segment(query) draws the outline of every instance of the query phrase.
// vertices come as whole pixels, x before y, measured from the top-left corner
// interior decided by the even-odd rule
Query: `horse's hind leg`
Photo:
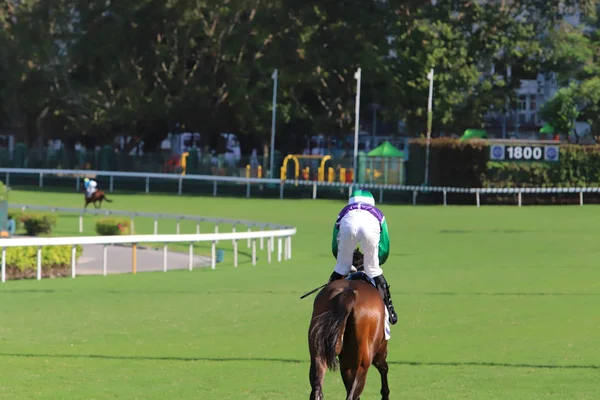
[[[323,395],[322,388],[323,382],[327,368],[325,361],[318,357],[316,357],[311,359],[310,371],[309,376],[311,387],[310,400],[319,400],[323,399]]]
[[[388,364],[386,360],[387,356],[387,341],[381,348],[375,356],[373,361],[373,365],[377,368],[381,376],[381,390],[382,400],[389,400],[389,394],[390,392],[388,384]]]
[[[350,387],[347,387],[347,396],[346,400],[359,400],[360,396],[363,392],[366,381],[368,366],[362,366],[362,364],[354,374],[354,379],[352,379]]]

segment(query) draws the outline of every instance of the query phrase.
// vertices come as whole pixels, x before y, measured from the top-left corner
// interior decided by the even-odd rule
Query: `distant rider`
[[[381,268],[388,258],[390,244],[387,223],[383,213],[376,207],[372,194],[366,190],[354,190],[349,200],[349,204],[342,209],[338,216],[333,229],[332,252],[337,261],[329,282],[339,279],[342,279],[350,273],[352,265],[354,251],[359,244],[364,254],[364,271],[366,275],[374,280],[381,294],[389,313],[389,320],[392,325],[397,324],[397,315],[393,306],[388,285]]]
[[[97,188],[97,182],[88,178],[84,178],[84,185],[86,192],[86,197],[89,198],[91,197],[93,193],[97,191],[96,186]]]

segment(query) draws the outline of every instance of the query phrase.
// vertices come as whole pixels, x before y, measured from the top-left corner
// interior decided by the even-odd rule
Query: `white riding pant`
[[[345,276],[351,271],[354,251],[358,245],[364,254],[364,272],[371,278],[384,274],[379,264],[379,256],[380,224],[376,217],[367,211],[358,209],[350,211],[344,216],[340,222],[340,227],[338,237],[338,247],[337,262],[334,270],[339,274]]]

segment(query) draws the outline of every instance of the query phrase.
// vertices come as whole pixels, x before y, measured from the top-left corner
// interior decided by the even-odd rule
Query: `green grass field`
[[[330,251],[331,226],[343,202],[302,200],[294,201],[114,194],[107,208],[241,218],[295,225],[299,231],[293,240],[293,260],[267,265],[265,252],[260,252],[257,267],[247,261],[233,269],[230,252],[216,270],[202,269],[115,276],[94,276],[36,281],[12,281],[0,286],[0,398],[13,399],[307,399],[309,392],[307,331],[313,298],[299,300],[300,295],[326,281],[335,263]],[[384,267],[400,322],[393,327],[389,347],[391,398],[396,399],[526,399],[598,399],[600,390],[600,249],[598,245],[598,207],[422,207],[381,205],[390,226],[392,253]],[[80,208],[81,195],[13,190],[10,202]],[[326,399],[343,398],[343,386],[338,374],[329,372],[325,384]],[[379,375],[374,368],[369,373],[364,399],[379,399]],[[77,223],[75,217],[62,218],[56,234],[76,235]],[[135,223],[138,231],[151,232],[151,223]],[[92,224],[86,222],[86,233],[93,234]]]

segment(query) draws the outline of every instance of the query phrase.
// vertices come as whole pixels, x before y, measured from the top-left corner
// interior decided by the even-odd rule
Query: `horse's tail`
[[[103,192],[102,198],[103,197],[104,200],[110,203],[113,201],[111,200],[109,200]]]
[[[339,365],[337,357],[341,350],[342,342],[346,324],[348,317],[354,306],[356,299],[356,294],[352,288],[348,286],[342,291],[331,299],[331,309],[321,314],[315,318],[315,322],[310,331],[309,338],[314,346],[315,356],[324,359],[328,368],[335,371]]]

